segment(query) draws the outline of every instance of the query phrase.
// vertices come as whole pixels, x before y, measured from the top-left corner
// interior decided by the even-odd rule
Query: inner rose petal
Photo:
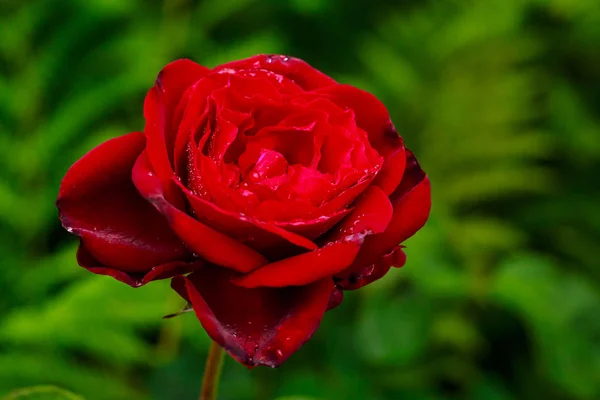
[[[329,215],[344,210],[361,191],[366,177],[373,177],[381,167],[381,157],[370,145],[366,133],[356,126],[354,112],[340,107],[322,96],[304,92],[281,76],[259,70],[238,71],[233,76],[226,70],[220,70],[220,78],[205,77],[225,84],[208,94],[204,101],[197,92],[190,93],[190,104],[186,108],[181,120],[190,128],[188,149],[187,174],[182,180],[194,194],[224,209],[262,220],[284,222],[318,217],[321,206],[325,204]],[[215,87],[200,81],[195,87]],[[345,201],[331,202],[343,193]],[[178,139],[186,134],[180,130]],[[197,123],[190,113],[196,113]],[[176,147],[181,148],[180,140]]]

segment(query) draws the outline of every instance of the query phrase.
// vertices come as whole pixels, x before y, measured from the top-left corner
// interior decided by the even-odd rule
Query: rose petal
[[[71,167],[62,181],[57,202],[62,224],[68,231],[80,236],[87,251],[104,266],[126,272],[145,273],[153,267],[172,261],[185,260],[191,256],[181,241],[171,230],[164,219],[137,191],[131,180],[131,170],[144,145],[144,135],[138,131],[133,133],[110,140],[93,149]]]
[[[376,186],[380,187],[384,192],[388,196],[393,193],[401,182],[403,178],[406,165],[406,151],[403,145],[389,154],[385,159],[382,168],[377,175],[373,183]]]
[[[372,182],[375,177],[375,173],[364,176],[363,179],[342,192],[330,201],[323,204],[318,210],[321,215],[329,215],[344,209],[354,201]]]
[[[235,284],[246,288],[267,287],[280,287],[305,285],[335,274],[347,268],[353,261],[360,248],[360,243],[357,239],[352,241],[332,243],[314,251],[302,254],[271,263],[235,280]]]
[[[429,179],[421,169],[415,157],[411,152],[407,150],[407,170],[402,182],[396,190],[390,197],[394,211],[393,217],[385,232],[367,237],[351,269],[356,270],[373,263],[380,257],[389,252],[397,245],[401,243],[413,235],[424,225],[428,218],[431,206],[430,185]]]
[[[351,214],[340,223],[328,237],[327,240],[331,242],[346,240],[356,235],[362,235],[364,236],[384,232],[389,225],[391,221],[393,213],[393,207],[385,193],[379,188],[375,186],[370,186],[358,200]]]
[[[272,287],[281,287],[307,284],[326,277],[334,275],[346,269],[351,265],[363,242],[368,235],[384,232],[391,220],[393,211],[391,203],[383,191],[377,187],[370,187],[359,200],[351,214],[325,239],[328,244],[317,250],[274,262],[252,272],[236,280],[235,283],[241,286],[250,288],[263,286]]]
[[[174,152],[174,143],[177,130],[172,125],[171,120],[184,92],[192,85],[210,72],[210,70],[189,60],[183,59],[168,64],[158,75],[154,87],[149,90],[144,102],[144,115],[146,122],[144,132],[147,139],[146,147],[152,167],[163,183],[168,200],[181,206],[181,200],[173,186],[170,179],[173,174],[173,163],[172,156]]]
[[[178,209],[168,202],[165,198],[162,186],[160,181],[151,168],[146,152],[142,152],[133,169],[132,177],[135,185],[141,194],[165,216],[170,226],[191,250],[208,261],[224,267],[230,268],[240,272],[249,272],[267,263],[267,261],[262,255],[239,242],[209,227]]]
[[[221,346],[238,361],[250,367],[261,365],[277,367],[302,346],[311,337],[318,327],[328,304],[333,288],[332,279],[324,279],[309,285],[300,287],[247,289],[232,284],[233,273],[224,269],[209,265],[200,269],[187,277],[180,276],[173,279],[172,286],[176,291],[191,303],[198,318],[210,337]]]
[[[380,155],[386,156],[391,152],[402,146],[402,140],[396,131],[392,123],[387,108],[373,95],[365,91],[349,85],[340,85],[320,89],[316,92],[325,96],[338,105],[343,108],[349,108],[354,110],[357,126],[367,132],[371,144],[378,151]]]
[[[191,193],[188,189],[181,185],[180,187],[184,192],[197,218],[204,223],[264,254],[273,255],[290,251],[298,248],[310,250],[314,250],[318,248],[316,244],[304,237],[279,227],[271,223],[255,220],[223,209]]]
[[[93,273],[100,275],[105,275],[110,276],[132,287],[140,287],[152,281],[157,280],[170,278],[174,276],[189,273],[200,267],[205,262],[202,260],[187,263],[182,261],[176,261],[158,265],[151,268],[147,273],[127,273],[114,268],[108,267],[101,263],[92,256],[82,243],[81,243],[77,251],[77,257],[78,264]]]
[[[330,298],[327,307],[327,311],[331,310],[337,307],[343,302],[344,294],[342,290],[336,285],[333,290],[330,296]]]
[[[331,86],[337,84],[333,79],[314,68],[304,61],[297,58],[280,55],[258,55],[253,57],[228,63],[215,67],[213,71],[232,69],[242,70],[251,69],[262,69],[270,71],[290,79],[306,90],[314,90],[320,88]]]
[[[205,76],[210,73],[210,69],[200,65],[188,59],[179,59],[167,64],[159,73],[156,80],[156,86],[162,93],[163,104],[167,110],[174,110],[180,100],[181,96],[185,90]]]
[[[315,240],[325,233],[329,231],[338,223],[352,211],[353,209],[345,208],[328,215],[324,215],[304,221],[305,220],[300,220],[289,222],[277,222],[276,224],[287,230],[303,236],[311,240]]]
[[[375,263],[357,270],[346,273],[335,277],[336,285],[343,290],[353,290],[358,289],[379,279],[385,275],[389,271],[391,267],[401,268],[406,263],[406,256],[402,248],[404,246],[396,246],[392,251],[379,258]]]

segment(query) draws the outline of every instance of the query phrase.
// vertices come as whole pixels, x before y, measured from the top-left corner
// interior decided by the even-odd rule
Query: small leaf
[[[2,398],[2,400],[83,400],[83,398],[65,390],[52,386],[37,386],[35,387],[25,388],[16,390]]]
[[[284,397],[280,397],[274,400],[319,400],[313,397],[297,396],[296,396],[288,396]]]
[[[165,315],[164,317],[163,315],[163,319],[168,319],[179,316],[180,315],[189,312],[193,311],[193,308],[191,304],[190,303],[186,303],[186,305],[179,311],[175,313]]]

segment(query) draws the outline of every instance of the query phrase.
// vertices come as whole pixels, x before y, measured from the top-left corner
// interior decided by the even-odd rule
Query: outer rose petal
[[[330,230],[346,216],[351,212],[351,209],[345,208],[328,215],[323,215],[311,220],[304,221],[282,222],[275,223],[279,226],[287,230],[303,236],[311,240],[315,240],[325,233]]]
[[[360,243],[356,241],[344,242],[339,241],[325,246],[317,250],[274,262],[256,270],[234,281],[237,285],[249,288],[264,287],[280,287],[305,285],[333,275],[347,268],[353,261],[360,248]]]
[[[342,290],[336,285],[333,290],[330,297],[327,308],[327,311],[331,310],[337,307],[343,302],[344,294]]]
[[[304,61],[297,58],[280,55],[258,55],[247,59],[231,62],[215,67],[213,71],[228,69],[262,69],[270,71],[290,79],[305,90],[311,90],[336,85],[336,83],[333,79],[314,68]]]
[[[188,263],[180,261],[176,261],[163,264],[154,267],[145,273],[128,273],[109,267],[103,265],[91,255],[83,245],[80,245],[77,252],[77,260],[79,265],[96,274],[110,276],[133,287],[138,287],[155,280],[166,279],[175,276],[191,272],[202,265],[205,262],[202,260]]]
[[[149,90],[144,102],[144,116],[147,122],[144,131],[147,138],[146,147],[152,167],[163,182],[167,198],[178,205],[182,205],[180,197],[170,181],[173,171],[173,162],[172,158],[177,127],[172,127],[172,119],[179,102],[186,89],[209,73],[209,69],[186,59],[182,59],[173,62],[164,67],[158,75],[154,87]]]
[[[379,188],[371,185],[357,201],[352,213],[341,222],[331,233],[328,238],[329,241],[335,241],[342,240],[355,235],[369,235],[384,232],[389,225],[393,215],[393,207],[385,193]]]
[[[352,263],[366,237],[370,234],[384,232],[392,217],[392,207],[386,195],[378,187],[370,187],[358,201],[352,213],[344,220],[338,226],[327,239],[328,243],[320,249],[281,260],[262,267],[234,281],[238,285],[249,288],[265,286],[270,287],[279,287],[303,285],[334,275],[348,268]]]
[[[234,274],[230,271],[211,265],[207,265],[187,277],[179,276],[173,279],[172,286],[183,297],[191,303],[198,318],[210,337],[221,346],[238,361],[250,367],[261,365],[277,367],[302,346],[315,332],[326,310],[334,286],[332,279],[324,279],[307,286],[276,289],[267,288],[253,289],[241,288],[231,283]]]
[[[317,245],[308,239],[269,222],[257,221],[243,217],[238,214],[224,210],[217,206],[193,194],[186,188],[180,185],[187,198],[198,219],[233,238],[242,242],[262,253],[270,255],[280,253],[285,253],[298,248],[312,250],[316,249]]]
[[[403,177],[406,165],[406,150],[403,144],[393,151],[385,158],[383,166],[373,183],[376,186],[380,187],[384,192],[388,196],[393,193],[401,182]]]
[[[430,181],[420,167],[412,153],[408,151],[407,160],[407,172],[402,182],[398,188],[390,197],[394,211],[392,220],[385,232],[366,239],[360,254],[355,263],[361,263],[363,255],[369,258],[389,252],[392,248],[401,243],[416,233],[425,223],[429,216],[431,204]]]
[[[324,95],[336,104],[343,108],[351,108],[355,114],[357,126],[366,132],[373,147],[385,158],[385,162],[374,183],[389,195],[394,191],[401,181],[405,167],[405,157],[403,140],[398,134],[393,125],[386,107],[374,95],[350,85],[337,85],[316,91]]]
[[[394,213],[391,221],[386,230],[382,233],[370,236],[366,238],[363,245],[352,266],[347,271],[335,277],[347,278],[351,273],[360,275],[364,269],[379,262],[380,258],[390,252],[399,244],[413,235],[424,225],[428,218],[431,204],[430,187],[430,181],[420,167],[413,154],[407,150],[407,170],[401,184],[391,196]]]
[[[395,130],[386,107],[372,94],[352,86],[343,84],[333,86],[317,90],[317,93],[323,94],[333,102],[344,109],[348,108],[354,110],[357,126],[367,132],[369,140],[375,149],[383,156],[387,156],[391,150],[400,147],[396,144],[402,140]]]
[[[181,261],[190,258],[190,254],[181,241],[171,230],[164,219],[137,191],[131,180],[131,170],[144,145],[143,133],[135,132],[108,141],[93,149],[71,167],[62,181],[57,202],[62,224],[66,229],[82,238],[82,245],[101,265],[128,273],[146,273],[154,267],[174,261]]]
[[[173,206],[166,199],[159,179],[151,168],[146,152],[142,152],[133,169],[132,178],[139,192],[165,216],[171,228],[191,250],[208,261],[241,272],[248,272],[267,263],[267,261],[261,254],[223,234],[207,226]]]
[[[401,268],[406,263],[406,256],[402,249],[403,246],[396,246],[390,253],[386,254],[380,258],[374,263],[357,270],[346,273],[343,277],[339,276],[335,278],[338,287],[344,290],[353,290],[358,289],[381,278],[389,271],[391,267]]]
[[[186,89],[206,75],[210,73],[210,69],[200,65],[188,59],[181,59],[172,62],[165,66],[159,73],[156,80],[156,86],[163,94],[163,104],[167,110],[172,111],[179,103],[182,95]]]

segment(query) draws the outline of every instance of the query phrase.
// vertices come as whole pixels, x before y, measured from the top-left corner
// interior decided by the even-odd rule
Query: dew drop
[[[65,229],[70,233],[74,233],[72,232],[74,231],[72,227],[69,227]]]
[[[276,356],[280,358],[283,357],[283,354],[281,350],[279,349],[277,350],[276,351]]]

